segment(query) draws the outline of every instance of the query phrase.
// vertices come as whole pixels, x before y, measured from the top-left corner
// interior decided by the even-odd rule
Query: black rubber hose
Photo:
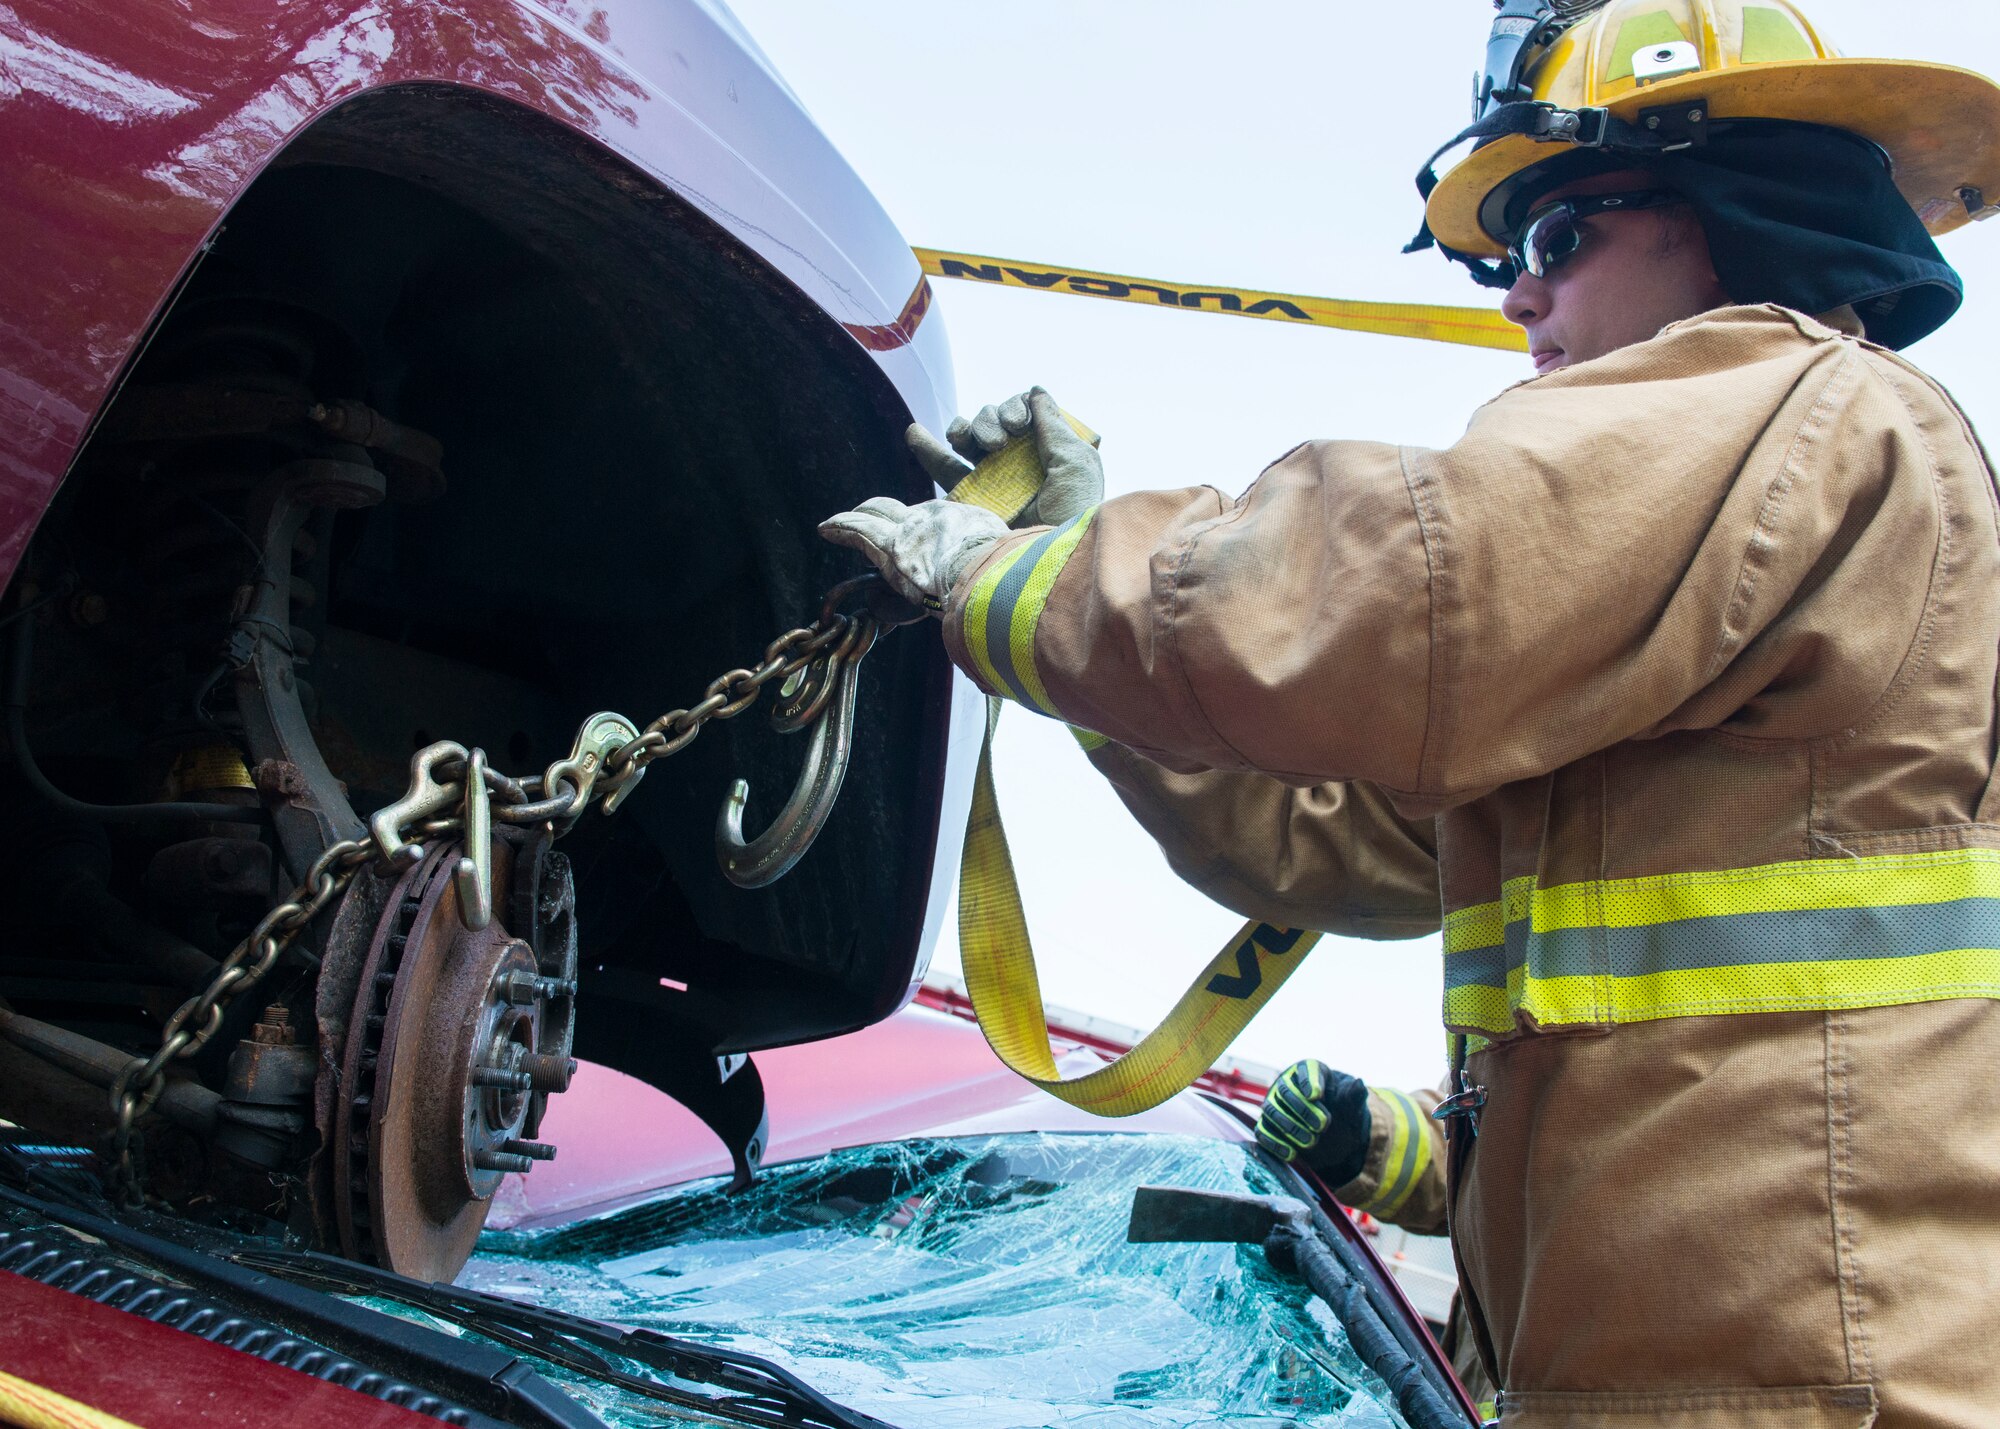
[[[1404,1349],[1359,1283],[1316,1236],[1281,1226],[1266,1243],[1267,1252],[1282,1270],[1289,1260],[1347,1330],[1351,1344],[1364,1363],[1386,1382],[1412,1429],[1466,1429],[1467,1417],[1455,1404],[1448,1404],[1426,1378],[1425,1369]]]
[[[264,815],[260,807],[188,802],[167,802],[127,805],[99,805],[75,799],[50,782],[34,759],[26,737],[26,713],[33,662],[33,619],[16,621],[5,708],[6,736],[16,765],[23,777],[42,799],[64,813],[99,823],[146,825],[198,821],[263,823]]]

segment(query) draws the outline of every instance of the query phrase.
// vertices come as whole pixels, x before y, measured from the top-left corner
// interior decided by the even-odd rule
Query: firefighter
[[[1437,1236],[1447,1233],[1444,1138],[1433,1113],[1445,1094],[1435,1089],[1404,1090],[1369,1086],[1359,1078],[1313,1059],[1296,1062],[1277,1077],[1261,1107],[1255,1131],[1261,1145],[1280,1160],[1311,1171],[1342,1204],[1418,1235]],[[1479,1363],[1460,1297],[1454,1295],[1448,1323],[1442,1327],[1441,1343],[1458,1378],[1484,1416],[1492,1413],[1494,1393]]]
[[[1467,1314],[1508,1425],[1922,1427],[1989,1425],[2000,1402],[2000,1098],[2000,786],[1995,779],[2000,537],[1992,472],[1951,397],[1896,353],[1951,317],[1961,291],[1931,237],[1988,214],[2000,187],[2000,86],[1951,67],[1837,58],[1785,0],[1504,1],[1489,47],[1473,153],[1429,187],[1425,236],[1496,285],[1530,338],[1538,374],[1486,404],[1448,450],[1312,441],[1278,458],[1239,499],[1202,486],[1102,499],[1096,457],[1038,392],[913,447],[943,483],[1010,430],[1033,431],[1050,477],[1033,528],[1016,532],[962,504],[871,501],[824,527],[940,614],[951,658],[985,689],[1069,722],[1181,876],[1247,917],[1370,937],[1443,932],[1444,1015],[1455,1047],[1446,1186]]]

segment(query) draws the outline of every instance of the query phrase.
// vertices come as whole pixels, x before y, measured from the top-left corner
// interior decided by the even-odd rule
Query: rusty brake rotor
[[[451,1281],[470,1255],[502,1177],[554,1156],[554,1148],[533,1140],[548,1094],[568,1086],[575,989],[574,901],[566,860],[548,850],[546,834],[529,834],[524,844],[495,840],[495,886],[517,888],[506,906],[511,924],[527,927],[533,941],[516,938],[497,920],[477,932],[463,926],[454,879],[461,845],[439,842],[392,890],[363,963],[342,1062],[332,1138],[334,1202],[341,1252],[423,1280]]]

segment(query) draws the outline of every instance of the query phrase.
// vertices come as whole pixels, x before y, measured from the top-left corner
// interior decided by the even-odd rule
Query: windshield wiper
[[[24,1221],[29,1230],[52,1224],[84,1235],[177,1284],[215,1297],[228,1307],[224,1322],[244,1313],[373,1371],[389,1374],[474,1410],[478,1425],[517,1425],[524,1429],[606,1429],[599,1416],[538,1373],[529,1360],[495,1347],[408,1322],[231,1261],[228,1253],[242,1245],[242,1237],[193,1224],[134,1213],[159,1227],[154,1230],[0,1186],[0,1204],[18,1214],[0,1218],[0,1227]]]
[[[343,1294],[372,1295],[409,1305],[493,1340],[641,1396],[713,1416],[782,1429],[893,1429],[881,1421],[838,1404],[777,1364],[762,1357],[693,1342],[642,1328],[627,1328],[448,1284],[424,1282],[316,1252],[244,1250],[231,1257],[238,1263]],[[661,1375],[733,1392],[714,1394],[676,1387]],[[645,1372],[635,1372],[618,1361],[639,1365]]]
[[[1370,1294],[1367,1277],[1323,1212],[1298,1199],[1284,1196],[1256,1196],[1174,1186],[1140,1186],[1133,1196],[1127,1239],[1133,1243],[1259,1243],[1276,1269],[1299,1275],[1346,1329],[1352,1348],[1388,1386],[1405,1418],[1417,1429],[1463,1429],[1469,1418],[1424,1348],[1407,1331],[1398,1308]]]

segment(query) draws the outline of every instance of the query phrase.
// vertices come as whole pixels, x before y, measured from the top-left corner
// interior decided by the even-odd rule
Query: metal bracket
[[[1641,87],[1702,70],[1702,59],[1700,49],[1690,41],[1680,40],[1640,48],[1631,56],[1635,82]]]
[[[1636,123],[1641,130],[1664,141],[1661,152],[1675,152],[1689,148],[1704,146],[1708,141],[1710,126],[1707,99],[1697,99],[1640,110]]]
[[[1609,133],[1611,115],[1607,108],[1585,106],[1574,110],[1552,109],[1548,116],[1546,129],[1530,136],[1540,142],[1568,142],[1582,148],[1598,148],[1603,146]]]

